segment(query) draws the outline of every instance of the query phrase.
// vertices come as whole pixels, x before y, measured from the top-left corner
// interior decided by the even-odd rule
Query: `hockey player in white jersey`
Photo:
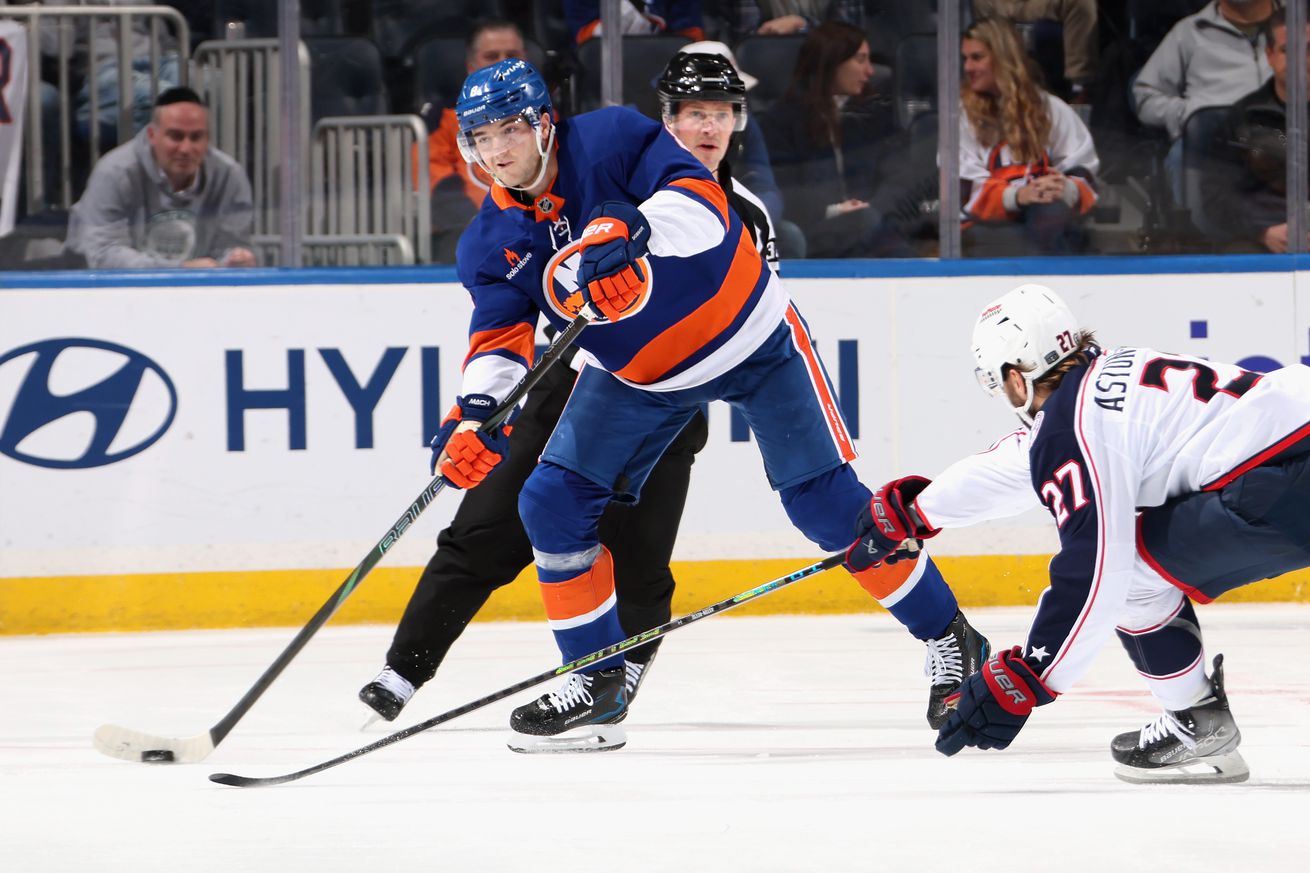
[[[1238,782],[1249,775],[1238,749],[1241,737],[1225,696],[1221,654],[1209,676],[1194,601],[1205,603],[1234,588],[1310,565],[1310,368],[1298,364],[1262,375],[1228,364],[1130,346],[1103,351],[1055,293],[1042,286],[1024,284],[983,309],[972,335],[978,378],[988,393],[1005,398],[1027,425],[984,452],[956,463],[932,481],[913,476],[888,483],[875,494],[852,552],[877,561],[907,540],[1045,505],[1057,522],[1061,543],[1024,645],[1001,651],[960,687],[955,710],[939,731],[936,749],[951,756],[966,746],[1005,749],[1034,709],[1069,691],[1113,632],[1117,635],[1164,712],[1144,728],[1117,735],[1110,744],[1118,777],[1130,782]]]

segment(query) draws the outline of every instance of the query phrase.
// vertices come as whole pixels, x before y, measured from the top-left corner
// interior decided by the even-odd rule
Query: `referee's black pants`
[[[439,533],[437,550],[422,574],[403,615],[387,655],[387,665],[417,687],[431,679],[448,650],[495,589],[514,580],[533,560],[533,552],[517,512],[519,491],[536,462],[564,408],[576,375],[570,368],[561,365],[551,368],[532,391],[510,435],[510,454],[482,484],[466,493],[450,525]],[[669,564],[688,490],[692,463],[707,440],[707,422],[702,414],[695,415],[654,468],[636,505],[610,503],[599,523],[600,540],[613,554],[619,619],[625,634],[630,636],[669,621],[674,583]],[[646,663],[660,644],[659,640],[626,653],[627,660]]]

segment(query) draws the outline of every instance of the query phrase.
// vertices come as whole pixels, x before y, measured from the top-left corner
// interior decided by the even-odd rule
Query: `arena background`
[[[314,612],[428,483],[426,438],[457,390],[470,303],[449,267],[250,271],[234,275],[69,273],[4,273],[0,290],[0,634],[301,624]],[[862,453],[856,468],[870,485],[909,471],[929,475],[1013,429],[1017,421],[976,387],[968,342],[980,306],[1024,280],[1050,283],[1107,345],[1146,345],[1265,369],[1310,360],[1310,300],[1292,257],[1233,257],[1028,259],[1021,261],[784,263],[787,284],[810,324]],[[688,612],[808,563],[819,552],[789,527],[740,423],[721,405],[710,408],[711,441],[698,459],[675,559],[675,613]],[[1045,586],[1045,567],[1058,542],[1047,514],[1037,510],[1009,521],[944,533],[930,544],[964,604],[1030,605]],[[335,622],[394,622],[459,495],[444,492],[352,595]],[[830,573],[791,587],[739,612],[852,612],[878,609],[843,573]],[[480,619],[537,618],[542,609],[530,572],[494,597]],[[1303,572],[1240,589],[1226,600],[1310,601]]]

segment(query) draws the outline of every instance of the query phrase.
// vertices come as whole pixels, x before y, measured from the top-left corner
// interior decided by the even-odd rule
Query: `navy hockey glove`
[[[478,430],[481,424],[495,412],[498,403],[492,396],[481,394],[471,394],[465,397],[459,397],[430,443],[432,450],[431,471],[435,474],[439,467],[442,476],[454,487],[462,489],[472,488],[481,483],[509,453],[509,437],[518,409],[501,425],[486,432]]]
[[[594,211],[580,238],[581,260],[577,275],[579,287],[585,300],[597,314],[611,322],[619,320],[640,299],[648,278],[638,260],[646,254],[650,236],[650,226],[638,208],[631,204],[619,201],[605,201]]]
[[[941,530],[926,525],[913,501],[932,481],[915,475],[894,480],[879,488],[873,495],[868,505],[862,508],[856,523],[856,540],[847,550],[845,564],[854,572],[861,572],[881,562],[894,563],[904,557],[912,557],[920,545],[917,541],[935,536]],[[912,547],[898,549],[905,540],[912,540]]]
[[[956,705],[941,729],[934,747],[944,755],[952,756],[966,746],[974,746],[981,749],[1006,749],[1015,738],[1026,722],[1033,708],[1053,701],[1057,695],[1049,689],[1022,658],[1022,648],[1017,646],[985,662],[981,669],[964,680],[958,693],[947,698],[947,706]]]

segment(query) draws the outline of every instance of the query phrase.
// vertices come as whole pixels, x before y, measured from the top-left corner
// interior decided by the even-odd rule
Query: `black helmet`
[[[727,102],[733,104],[736,121],[733,130],[742,131],[746,121],[746,86],[736,70],[724,57],[715,54],[678,52],[669,62],[659,79],[656,88],[665,120],[670,120],[676,115],[679,102],[690,100],[713,102]]]

